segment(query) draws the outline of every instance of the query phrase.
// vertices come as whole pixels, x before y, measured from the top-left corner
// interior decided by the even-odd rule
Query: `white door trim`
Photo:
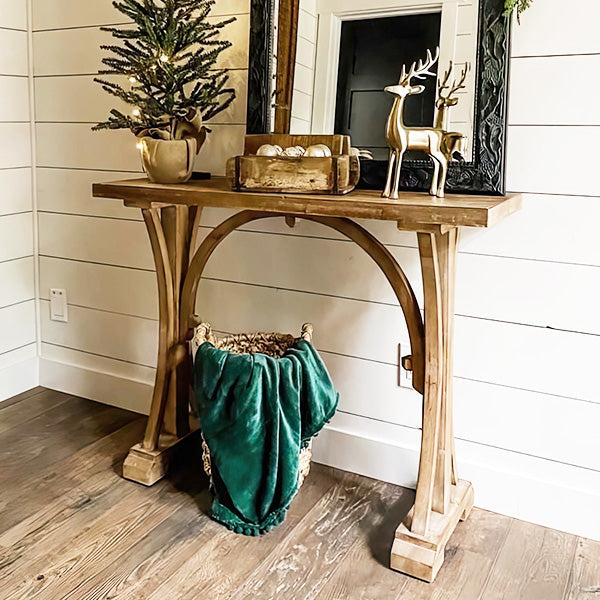
[[[334,127],[341,31],[343,21],[396,16],[407,14],[419,14],[441,12],[440,64],[444,65],[454,58],[458,25],[458,0],[443,0],[436,2],[429,0],[371,0],[367,8],[362,0],[320,0],[317,4],[318,24],[318,32],[315,63],[315,81],[313,99],[313,111],[312,134],[333,134]]]

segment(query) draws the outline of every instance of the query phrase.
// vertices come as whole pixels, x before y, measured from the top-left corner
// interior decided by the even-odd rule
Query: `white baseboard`
[[[35,344],[4,354],[0,363],[0,402],[6,400],[29,390],[39,385],[39,375],[37,351]]]
[[[152,395],[154,370],[144,367],[55,346],[42,344],[42,355],[40,359],[40,385],[52,389],[143,414],[148,414]]]
[[[456,440],[459,476],[474,483],[475,506],[584,537],[600,540],[600,521],[597,517],[600,500],[600,472],[467,441]],[[419,460],[420,430],[338,412],[334,419],[314,441],[313,453],[314,461],[409,488],[415,488]],[[43,345],[40,363],[40,385],[147,415],[150,406],[153,370],[122,362],[55,347]]]
[[[481,508],[580,536],[600,540],[600,520],[597,515],[600,504],[600,473],[591,470],[474,443],[456,440],[459,476],[473,483],[475,492],[475,505]],[[367,435],[356,430],[367,419],[340,414],[316,439],[313,446],[313,459],[318,462],[405,487],[415,488],[419,456],[420,432],[395,425],[369,423]],[[374,436],[372,429],[380,429],[381,436]],[[391,432],[396,434],[393,439],[388,439]],[[342,421],[343,429],[335,424]],[[347,427],[354,420],[353,427]]]

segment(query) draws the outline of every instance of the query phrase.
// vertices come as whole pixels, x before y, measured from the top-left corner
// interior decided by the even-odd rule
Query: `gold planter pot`
[[[138,145],[144,170],[151,182],[167,184],[183,183],[189,180],[192,174],[194,160],[198,150],[196,139],[190,138],[179,140],[163,140],[150,137],[144,137],[139,140]]]

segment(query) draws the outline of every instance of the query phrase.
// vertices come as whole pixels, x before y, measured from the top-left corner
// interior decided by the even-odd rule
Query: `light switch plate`
[[[67,294],[65,289],[55,289],[50,289],[50,316],[51,320],[62,322],[68,322]]]

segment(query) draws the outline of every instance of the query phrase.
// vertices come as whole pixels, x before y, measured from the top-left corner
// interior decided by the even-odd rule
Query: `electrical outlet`
[[[398,385],[401,387],[411,389],[413,388],[413,375],[412,371],[405,369],[402,364],[402,355],[403,357],[402,349],[402,345],[398,343]],[[407,343],[404,347],[406,351],[410,347]]]
[[[52,321],[68,322],[67,294],[65,289],[50,289],[50,317]]]

